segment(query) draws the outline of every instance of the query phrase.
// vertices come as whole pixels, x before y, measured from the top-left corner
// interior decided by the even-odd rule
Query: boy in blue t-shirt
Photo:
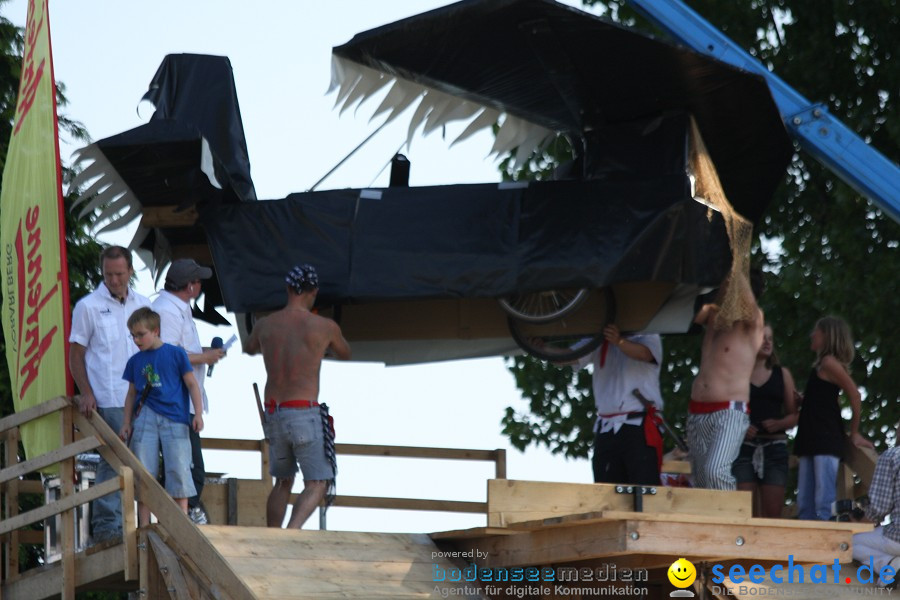
[[[160,316],[147,307],[136,310],[129,318],[127,324],[135,343],[140,351],[128,360],[123,377],[130,383],[125,402],[124,418],[120,436],[126,443],[130,440],[130,448],[152,476],[156,478],[159,466],[159,453],[161,447],[165,468],[165,489],[187,515],[188,499],[196,494],[190,470],[192,455],[188,426],[198,432],[203,429],[202,410],[202,395],[185,350],[163,342],[160,338]],[[145,526],[150,524],[150,510],[143,502],[138,501],[139,526]],[[193,402],[194,414],[192,419],[189,409],[189,400]],[[140,398],[135,409],[135,397]]]

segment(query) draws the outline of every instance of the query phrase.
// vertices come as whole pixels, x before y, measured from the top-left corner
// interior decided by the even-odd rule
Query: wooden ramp
[[[341,598],[440,598],[445,589],[455,598],[483,599],[474,584],[435,581],[435,567],[447,571],[461,566],[438,556],[439,549],[428,535],[279,529],[227,526],[202,526],[201,530],[236,573],[258,598],[291,600]]]

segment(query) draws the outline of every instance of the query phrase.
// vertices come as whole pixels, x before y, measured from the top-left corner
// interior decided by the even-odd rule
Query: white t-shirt
[[[99,408],[123,408],[129,384],[123,378],[126,361],[139,350],[134,344],[127,326],[128,317],[138,308],[151,306],[149,299],[129,289],[124,304],[112,296],[105,284],[101,283],[96,289],[77,303],[73,311],[69,341],[86,347],[85,362],[88,380]]]
[[[656,334],[622,336],[627,340],[647,347],[651,353],[655,362],[638,361],[630,358],[615,345],[608,345],[605,358],[601,367],[602,346],[579,361],[576,367],[581,368],[593,363],[592,385],[598,414],[597,429],[602,433],[612,430],[617,432],[623,424],[641,425],[642,417],[627,419],[627,413],[642,412],[647,410],[633,394],[633,390],[637,389],[661,411],[663,404],[659,383],[659,378],[662,359],[662,344],[660,336]]]
[[[189,303],[167,291],[162,290],[152,304],[153,310],[159,314],[161,319],[160,336],[163,342],[183,348],[188,354],[202,354],[203,349]],[[209,413],[208,401],[204,386],[206,371],[206,364],[193,365],[194,374],[201,389],[203,401],[203,413]],[[193,403],[190,403],[190,413],[194,413]]]

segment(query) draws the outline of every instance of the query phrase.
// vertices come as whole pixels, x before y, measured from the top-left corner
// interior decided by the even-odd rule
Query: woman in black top
[[[835,317],[824,317],[817,322],[810,336],[812,350],[816,352],[816,358],[803,396],[794,451],[798,458],[798,519],[827,520],[831,517],[831,505],[835,499],[837,470],[845,442],[844,426],[838,397],[842,390],[848,398],[852,412],[849,441],[857,447],[874,447],[859,432],[861,405],[861,395],[848,370],[855,352],[849,327],[842,319]]]
[[[733,464],[733,471],[739,490],[753,491],[753,515],[770,518],[779,518],[782,514],[788,470],[787,430],[795,426],[797,422],[796,392],[793,378],[789,370],[780,366],[773,344],[773,329],[767,324],[763,331],[763,343],[759,350],[751,377],[749,409],[751,423],[748,429],[738,457]]]

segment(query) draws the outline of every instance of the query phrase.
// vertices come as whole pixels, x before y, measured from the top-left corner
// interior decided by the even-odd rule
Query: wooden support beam
[[[845,444],[845,450],[843,464],[848,466],[862,481],[867,490],[871,483],[878,456],[874,449],[868,448],[857,448],[854,444],[850,443],[849,438]]]
[[[197,210],[193,206],[184,210],[178,211],[176,205],[165,205],[163,206],[142,206],[141,210],[142,216],[142,226],[149,228],[162,228],[191,227],[196,223],[198,216]]]
[[[340,495],[335,497],[333,506],[363,508],[374,508],[435,511],[474,513],[486,513],[488,503],[478,502],[405,498],[353,496]],[[297,494],[292,494],[291,502],[296,501]]]
[[[506,449],[498,449],[493,452],[495,452],[495,479],[506,479],[507,468],[506,455]]]
[[[341,455],[376,456],[421,458],[490,461],[496,461],[498,451],[492,450],[457,449],[449,448],[374,445],[337,443],[335,446],[336,454]]]
[[[113,479],[96,485],[87,490],[73,494],[68,497],[7,519],[0,522],[0,536],[14,530],[56,515],[80,505],[94,500],[107,494],[118,491],[120,484],[119,479]]]
[[[548,523],[517,535],[493,536],[467,540],[457,539],[454,545],[462,551],[477,550],[489,553],[484,566],[491,567],[537,566],[611,557],[643,555],[659,556],[661,565],[669,564],[679,556],[691,560],[754,560],[785,561],[792,555],[796,563],[832,563],[836,557],[843,563],[851,560],[852,527],[826,522],[803,522],[775,519],[753,519],[733,520],[708,516],[686,516],[622,512],[611,512],[603,515]]]
[[[97,448],[100,444],[96,437],[90,436],[29,460],[19,463],[13,467],[9,467],[0,471],[0,484],[17,478],[28,473],[41,470],[49,466],[72,458],[78,455]]]
[[[164,581],[170,598],[174,600],[191,600],[186,580],[176,555],[160,538],[155,532],[151,531],[146,536],[149,541]]]
[[[3,598],[25,598],[30,599],[59,598],[62,585],[62,569],[54,567],[32,569],[22,574],[17,580],[3,582]],[[77,553],[75,562],[76,586],[81,587],[99,580],[117,580],[123,569],[121,550],[117,544],[97,551],[93,554]]]
[[[507,480],[489,480],[488,485],[488,527],[503,527],[517,522],[530,521],[557,516],[614,510],[632,510],[633,498],[630,494],[618,493],[614,484],[576,484]],[[728,492],[724,491],[656,486],[657,494],[643,496],[643,509],[649,512],[680,514],[692,514],[748,518],[752,516],[751,493],[741,491]]]
[[[61,513],[60,526],[61,565],[63,573],[62,600],[74,600],[76,583],[75,564],[75,506]],[[69,454],[74,446],[73,439],[74,429],[72,415],[74,408],[70,405],[59,412],[60,424],[60,449],[44,456],[50,456],[61,450],[68,450],[66,457],[60,464],[59,474],[62,499],[74,498],[75,488],[75,467],[74,456],[81,453]],[[98,444],[97,439],[92,437],[78,442],[80,444],[86,442]]]
[[[214,438],[202,438],[202,447],[206,450],[222,450],[245,451],[261,451],[264,440],[250,440],[236,439]]]
[[[70,405],[68,400],[64,397],[60,396],[33,407],[21,411],[0,419],[0,432],[2,432],[21,425],[30,421],[57,411]]]
[[[132,469],[123,465],[119,470],[119,476],[121,480],[121,510],[123,522],[123,547],[124,557],[123,561],[125,566],[124,577],[125,581],[132,581],[138,578],[137,531],[137,526],[135,510],[134,477]]]
[[[5,571],[7,580],[16,580],[19,576],[19,544],[23,541],[17,528],[10,532],[8,537],[4,543],[5,549]],[[4,486],[0,483],[0,492],[5,491],[5,509],[4,520],[12,519],[19,514],[19,505],[20,481],[17,477]],[[13,427],[6,432],[5,444],[6,466],[10,467],[18,462],[19,427]],[[43,535],[40,542],[43,543]]]
[[[125,465],[132,469],[142,502],[146,503],[157,517],[160,524],[166,528],[173,542],[179,548],[173,548],[178,554],[190,556],[199,569],[224,589],[234,600],[255,600],[255,596],[245,582],[240,579],[218,551],[181,510],[175,502],[149,473],[119,437],[102,419],[96,418],[89,421],[77,412],[75,416],[76,425],[83,431],[91,431],[101,439],[109,450]]]

